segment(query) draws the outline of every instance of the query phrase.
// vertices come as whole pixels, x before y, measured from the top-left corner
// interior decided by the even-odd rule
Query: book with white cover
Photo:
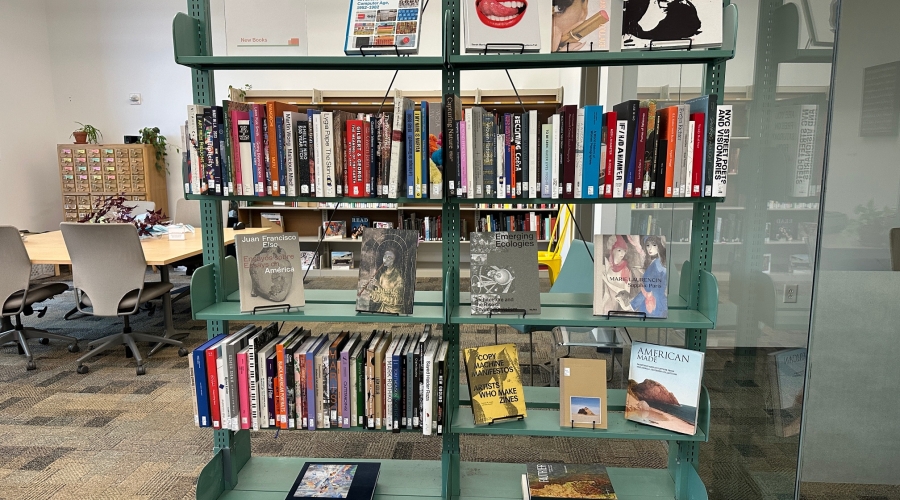
[[[521,52],[538,52],[541,48],[540,23],[540,2],[536,0],[463,0],[462,5],[462,12],[466,52],[480,52],[486,50],[490,52]]]
[[[609,50],[609,35],[610,17],[608,8],[609,0],[591,0],[561,1],[553,0],[550,52],[603,51]]]
[[[622,26],[622,49],[651,49],[678,48],[697,48],[720,47],[722,43],[723,6],[722,0],[671,0],[667,1],[625,0],[623,9]]]
[[[346,55],[364,55],[384,53],[391,54],[417,54],[422,14],[422,0],[351,0],[349,10],[344,49]]]
[[[625,419],[692,436],[696,431],[704,361],[704,353],[686,349],[635,342],[632,346],[626,400]]]

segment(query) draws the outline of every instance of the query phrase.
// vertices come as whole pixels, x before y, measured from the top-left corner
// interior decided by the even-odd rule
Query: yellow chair
[[[560,271],[562,264],[562,248],[569,225],[572,205],[559,205],[559,209],[556,220],[552,229],[547,251],[538,251],[538,263],[547,267],[551,286],[553,285]],[[558,227],[562,227],[561,228],[557,234]]]

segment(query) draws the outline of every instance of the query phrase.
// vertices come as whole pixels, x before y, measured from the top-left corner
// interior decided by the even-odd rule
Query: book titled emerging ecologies
[[[237,235],[235,239],[235,247],[239,265],[238,279],[239,283],[241,312],[251,312],[260,306],[287,305],[294,308],[306,305],[302,280],[303,271],[300,266],[301,261],[298,237],[297,233],[279,233],[277,234]]]

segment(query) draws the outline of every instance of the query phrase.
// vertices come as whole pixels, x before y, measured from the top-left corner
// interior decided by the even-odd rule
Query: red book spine
[[[691,115],[691,120],[695,125],[693,149],[693,164],[692,169],[691,192],[689,196],[694,197],[700,197],[703,195],[702,190],[704,155],[705,133],[705,113],[695,113]]]
[[[265,154],[263,140],[263,131],[262,122],[265,111],[265,106],[260,104],[253,104],[252,122],[254,143],[253,147],[255,168],[256,168],[256,181],[255,190],[257,196],[266,196],[266,169]]]
[[[211,413],[212,427],[215,429],[222,429],[219,396],[218,379],[216,361],[217,357],[216,352],[216,348],[213,347],[206,350],[207,369],[210,407]]]
[[[346,149],[348,160],[346,164],[349,176],[349,197],[365,197],[365,187],[363,177],[364,160],[363,151],[363,122],[360,120],[347,120],[347,137],[348,143]]]
[[[605,175],[604,176],[605,184],[603,198],[613,198],[613,181],[615,166],[615,146],[616,134],[617,114],[615,111],[606,113],[607,119],[607,130]]]
[[[648,121],[649,115],[649,108],[641,107],[639,111],[637,132],[638,138],[636,153],[636,162],[634,182],[633,197],[643,197],[643,180],[645,172],[644,167],[644,162]]]
[[[287,407],[285,398],[283,397],[286,380],[284,357],[284,344],[278,344],[276,347],[276,360],[277,382],[274,393],[276,412],[276,428],[287,429]]]
[[[371,197],[371,129],[370,121],[366,120],[361,122],[363,123],[361,132],[362,136],[362,168],[363,192],[365,197]]]

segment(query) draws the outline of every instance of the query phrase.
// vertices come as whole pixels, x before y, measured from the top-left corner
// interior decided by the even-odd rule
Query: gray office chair
[[[22,326],[21,314],[29,315],[34,312],[32,305],[67,291],[68,285],[61,283],[49,283],[37,285],[30,284],[32,265],[19,232],[16,228],[9,226],[0,226],[0,267],[3,271],[3,278],[0,282],[0,315],[2,319],[0,326],[0,346],[15,341],[19,352],[27,357],[26,370],[32,370],[36,368],[27,340],[38,338],[41,344],[48,344],[50,339],[61,340],[69,343],[69,352],[76,352],[80,350],[75,337],[56,334],[34,328]],[[37,315],[42,318],[46,308]],[[15,325],[10,321],[11,317],[15,317]]]
[[[188,354],[181,342],[158,335],[131,332],[129,316],[138,312],[141,304],[169,293],[173,286],[170,282],[144,282],[147,265],[135,226],[131,224],[95,224],[61,223],[60,227],[72,262],[73,284],[75,288],[76,306],[79,312],[96,316],[110,317],[123,316],[124,324],[122,332],[90,342],[91,351],[77,360],[78,364],[77,372],[85,375],[89,370],[84,361],[116,346],[125,345],[136,359],[138,376],[145,374],[144,361],[134,341],[157,343],[179,346],[180,357]]]

